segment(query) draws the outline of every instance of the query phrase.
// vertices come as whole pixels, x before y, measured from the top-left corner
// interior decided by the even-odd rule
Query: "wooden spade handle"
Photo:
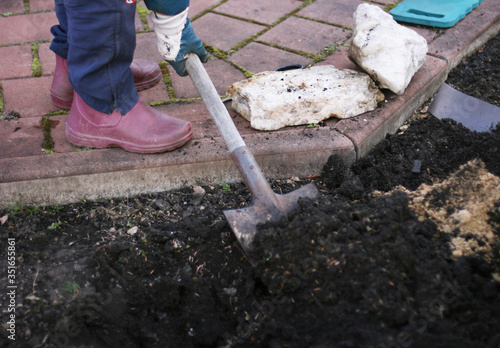
[[[196,54],[190,54],[186,62],[186,69],[194,84],[201,96],[209,112],[231,153],[237,148],[244,146],[246,146],[227,110],[210,79],[199,58]]]

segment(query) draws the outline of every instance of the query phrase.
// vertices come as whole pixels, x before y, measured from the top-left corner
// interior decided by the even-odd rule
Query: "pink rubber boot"
[[[88,106],[78,94],[74,92],[74,100],[68,117],[66,121],[66,138],[75,145],[95,148],[120,147],[130,152],[147,153],[155,153],[173,150],[184,145],[192,138],[193,132],[189,122],[166,115],[150,106],[141,99],[126,115],[122,115],[116,110],[110,115],[96,111]]]
[[[68,110],[71,106],[73,98],[73,88],[68,79],[69,71],[67,65],[67,60],[63,58],[56,54],[56,64],[55,71],[52,84],[50,91],[51,99],[53,103],[57,106]]]
[[[73,88],[68,80],[69,72],[67,65],[67,60],[56,54],[56,64],[54,76],[50,92],[52,102],[57,106],[68,110],[71,107],[73,99]],[[162,77],[161,70],[158,65],[158,64],[151,60],[141,59],[137,59],[132,62],[130,66],[133,74],[135,85],[138,91],[144,90],[152,87],[160,81]]]

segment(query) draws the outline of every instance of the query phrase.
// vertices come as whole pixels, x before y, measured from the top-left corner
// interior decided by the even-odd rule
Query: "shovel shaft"
[[[253,201],[262,200],[272,203],[276,203],[275,195],[264,176],[255,160],[238,131],[235,125],[202,64],[197,55],[191,54],[188,58],[186,64],[186,69],[195,86],[199,92],[210,114],[230,151],[233,160],[237,165],[242,175],[244,180],[251,192]]]
[[[254,157],[245,145],[234,150],[231,154],[233,160],[237,165],[242,175],[244,180],[252,195],[252,204],[257,204],[266,206],[279,208],[279,201],[276,194],[273,191],[259,167]]]
[[[186,69],[194,84],[201,96],[209,112],[231,153],[237,148],[245,145],[245,144],[231,118],[208,75],[199,58],[196,54],[190,54],[186,62]]]

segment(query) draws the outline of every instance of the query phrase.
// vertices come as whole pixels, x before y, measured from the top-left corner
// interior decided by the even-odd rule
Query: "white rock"
[[[198,185],[193,185],[193,194],[196,196],[204,196],[206,193],[205,189]]]
[[[354,14],[353,41],[349,51],[349,58],[373,77],[379,84],[380,88],[387,88],[399,95],[403,94],[412,77],[425,62],[428,49],[426,40],[414,31],[398,24],[392,17],[377,6],[366,4],[360,4]]]
[[[251,127],[260,130],[275,130],[286,126],[316,123],[331,117],[346,118],[358,115],[376,108],[378,103],[385,98],[368,74],[346,69],[337,69],[332,66],[319,66],[306,69],[285,71],[281,72],[271,71],[257,74],[249,79],[234,83],[228,90],[232,100],[232,109],[251,122]]]
[[[127,234],[131,235],[135,235],[138,231],[138,227],[136,226],[134,226],[128,230],[127,233]]]

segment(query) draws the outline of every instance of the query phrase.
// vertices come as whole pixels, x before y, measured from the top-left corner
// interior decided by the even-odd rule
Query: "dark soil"
[[[318,201],[301,201],[300,209],[289,222],[261,228],[252,255],[244,255],[224,219],[223,210],[247,205],[251,196],[244,185],[192,187],[173,192],[50,207],[14,207],[0,214],[9,218],[0,227],[1,250],[2,320],[0,347],[399,347],[500,347],[500,139],[500,131],[474,133],[450,120],[438,120],[423,110],[396,134],[388,136],[371,153],[349,168],[337,157],[330,158],[321,177],[309,180],[285,179],[271,181],[276,191],[290,191],[314,181],[323,195]],[[500,37],[494,38],[475,55],[453,70],[447,82],[465,93],[500,106]],[[8,251],[15,255],[15,278],[8,278]],[[11,314],[15,314],[15,341],[8,338],[14,325],[8,323]],[[15,307],[9,307],[11,297],[15,299]]]

